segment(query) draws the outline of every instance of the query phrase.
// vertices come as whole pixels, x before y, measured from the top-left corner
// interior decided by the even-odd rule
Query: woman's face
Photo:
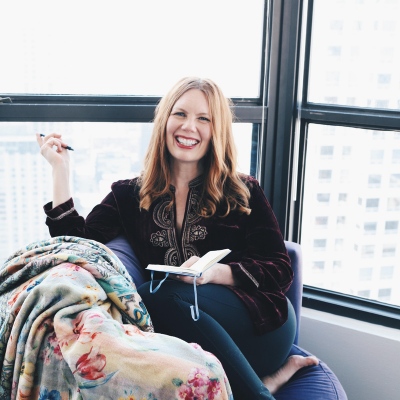
[[[206,96],[203,92],[197,89],[191,89],[186,92],[178,99],[173,107],[166,126],[166,141],[168,150],[174,162],[185,163],[194,163],[197,165],[201,159],[205,156],[210,146],[211,134],[211,117]]]

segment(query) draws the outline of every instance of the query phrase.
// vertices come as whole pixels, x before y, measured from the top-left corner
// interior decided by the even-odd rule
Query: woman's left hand
[[[201,277],[196,278],[196,284],[201,285],[209,283],[236,286],[230,266],[226,264],[216,263],[211,267],[204,272]],[[183,275],[174,275],[172,274],[169,276],[175,279],[189,284],[193,284],[194,278],[189,276]],[[190,258],[180,266],[184,268],[189,268],[200,258],[196,256],[193,256]]]

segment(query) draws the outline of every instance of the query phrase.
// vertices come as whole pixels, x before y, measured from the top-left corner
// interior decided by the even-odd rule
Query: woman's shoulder
[[[111,188],[113,192],[124,191],[128,190],[129,191],[136,191],[140,189],[139,178],[137,177],[135,178],[121,180],[115,181],[117,182],[112,183]]]
[[[258,180],[254,177],[253,176],[241,173],[239,173],[239,177],[242,181],[248,188],[250,190],[254,189],[255,187],[259,187],[260,185]]]

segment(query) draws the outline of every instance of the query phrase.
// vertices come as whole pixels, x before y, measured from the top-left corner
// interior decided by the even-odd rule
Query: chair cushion
[[[319,366],[306,367],[298,371],[287,384],[280,389],[274,396],[278,400],[347,400],[347,396],[337,377],[324,362],[320,361]],[[301,355],[305,356],[312,354],[293,344],[290,355]]]
[[[147,280],[137,257],[134,252],[132,248],[129,244],[125,236],[121,235],[115,238],[106,244],[107,247],[113,251],[113,252],[120,260],[125,267],[135,283],[136,287],[138,287]]]

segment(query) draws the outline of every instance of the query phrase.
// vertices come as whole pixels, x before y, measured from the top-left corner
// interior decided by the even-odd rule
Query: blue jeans
[[[177,337],[185,341],[199,344],[203,349],[212,353],[221,361],[230,383],[235,400],[274,399],[262,383],[261,378],[274,372],[283,364],[287,357],[294,339],[296,327],[296,317],[292,306],[288,300],[289,316],[287,321],[280,328],[262,335],[255,335],[250,316],[244,303],[229,289],[222,285],[209,284],[197,286],[200,317],[198,321],[193,321],[189,307],[194,304],[194,294],[192,285],[172,280],[166,280],[156,293],[150,293],[150,282],[144,283],[138,290],[150,314],[156,332]],[[153,286],[157,287],[158,281],[154,281]]]

